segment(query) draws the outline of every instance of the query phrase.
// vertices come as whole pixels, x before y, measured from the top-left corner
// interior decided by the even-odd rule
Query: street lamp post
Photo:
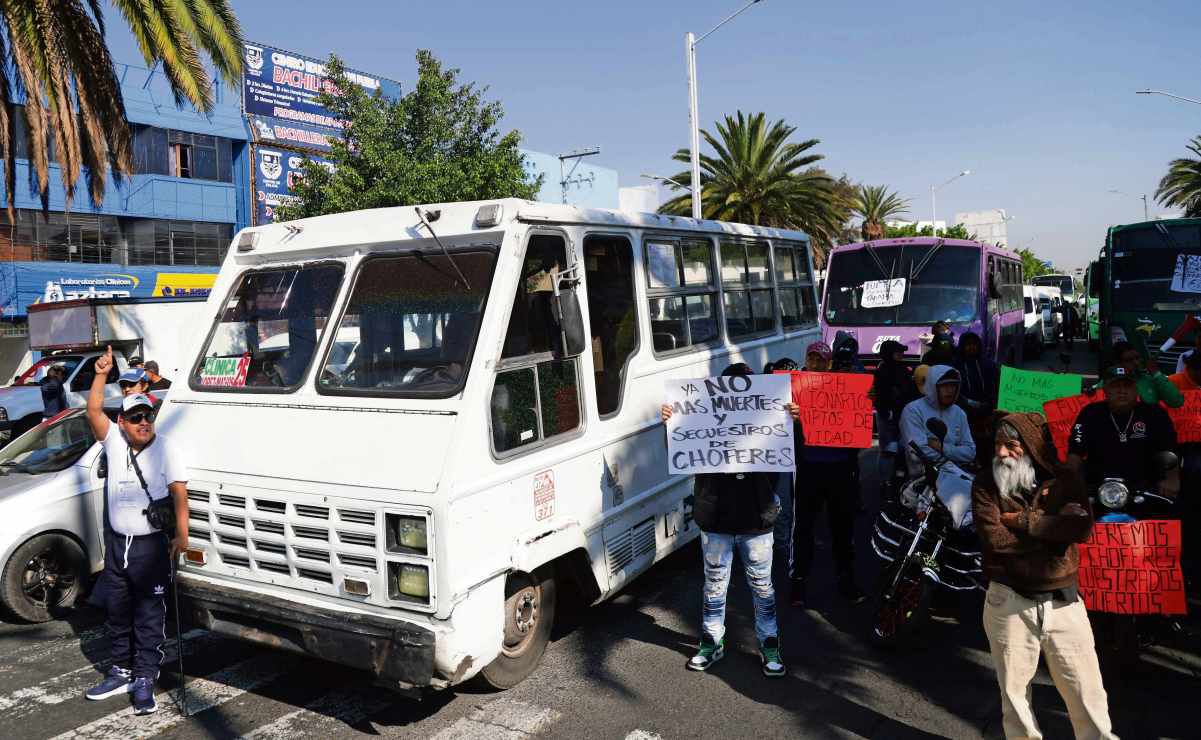
[[[932,202],[932,231],[934,236],[937,237],[937,231],[936,216],[937,212],[936,205],[936,192],[957,179],[971,174],[971,170],[964,170],[941,184],[936,186],[932,185],[930,189]]]
[[[671,178],[650,174],[643,173],[639,175],[642,178],[669,183],[677,187],[685,190],[691,192],[692,188],[677,181]]]
[[[1146,193],[1136,196],[1119,190],[1110,188],[1108,192],[1129,197],[1138,198],[1142,200],[1144,213],[1144,221],[1149,221],[1149,214],[1148,199]]]
[[[1150,95],[1161,95],[1185,102],[1201,105],[1201,100],[1194,99],[1159,90],[1151,89],[1137,90],[1135,94]]]
[[[697,39],[691,31],[686,34],[686,63],[688,74],[690,137],[691,191],[692,217],[698,220],[702,218],[701,199],[701,184],[699,158],[699,119],[698,109],[695,48],[697,44],[742,13],[763,0],[752,0]]]

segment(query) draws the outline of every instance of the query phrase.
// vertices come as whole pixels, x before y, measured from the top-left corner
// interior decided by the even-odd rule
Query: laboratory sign
[[[107,264],[82,264],[43,262],[0,262],[0,311],[4,317],[26,316],[28,305],[40,303],[91,298],[187,298],[206,297],[211,290],[220,269],[216,266],[176,266],[168,267]]]

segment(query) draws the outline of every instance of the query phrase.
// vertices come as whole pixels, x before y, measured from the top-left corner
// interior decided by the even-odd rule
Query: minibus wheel
[[[505,587],[504,618],[504,631],[501,651],[493,661],[481,670],[480,675],[486,685],[501,690],[512,688],[526,678],[537,666],[548,644],[554,620],[556,601],[556,587],[552,566],[543,566],[532,573],[516,572],[509,575]]]
[[[15,550],[0,574],[0,599],[5,610],[23,621],[36,623],[50,621],[74,606],[75,600],[82,590],[87,574],[86,555],[76,541],[64,534],[46,533],[30,539]]]

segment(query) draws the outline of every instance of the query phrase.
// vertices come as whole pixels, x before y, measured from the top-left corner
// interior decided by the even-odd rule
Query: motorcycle
[[[982,566],[982,557],[972,523],[971,488],[974,476],[945,457],[930,460],[914,442],[908,445],[923,463],[924,473],[905,484],[896,497],[883,502],[872,535],[872,548],[886,564],[874,591],[872,637],[877,644],[890,645],[898,643],[926,619],[934,590],[940,588],[955,592],[985,589],[987,585]],[[940,442],[947,436],[947,426],[939,419],[929,419],[926,427]]]

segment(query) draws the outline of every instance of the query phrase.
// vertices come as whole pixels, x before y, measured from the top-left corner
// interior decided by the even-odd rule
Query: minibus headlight
[[[387,546],[389,551],[422,554],[428,554],[427,520],[423,517],[394,514],[386,514]]]
[[[430,597],[429,580],[429,571],[427,567],[409,563],[388,563],[391,598],[402,600],[416,600],[428,603]]]

